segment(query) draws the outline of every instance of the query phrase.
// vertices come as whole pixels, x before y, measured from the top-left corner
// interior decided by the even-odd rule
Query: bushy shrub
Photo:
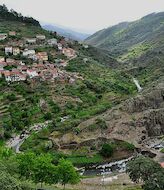
[[[107,158],[112,156],[114,152],[114,149],[112,145],[110,144],[103,144],[102,149],[101,147],[100,153],[102,156]]]

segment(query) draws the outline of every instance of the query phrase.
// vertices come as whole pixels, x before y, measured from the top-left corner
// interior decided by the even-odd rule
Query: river
[[[138,80],[134,78],[133,77],[133,82],[134,82],[138,90],[138,92],[141,92],[142,91],[142,87],[140,85]]]
[[[98,164],[93,165],[88,167],[86,167],[82,169],[80,169],[80,174],[85,176],[89,176],[104,175],[109,175],[115,173],[122,173],[126,171],[126,165],[128,161],[132,159],[132,157],[129,158],[121,160],[108,163],[98,165]]]

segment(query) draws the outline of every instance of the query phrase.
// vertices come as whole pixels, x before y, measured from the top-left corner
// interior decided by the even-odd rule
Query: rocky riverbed
[[[86,167],[82,169],[81,170],[81,175],[88,176],[94,176],[99,175],[97,176],[101,175],[103,176],[112,174],[116,173],[114,174],[122,173],[126,171],[126,165],[128,161],[132,159],[132,157],[129,158],[125,159],[124,159],[117,161],[107,163],[98,165],[97,164],[89,166],[90,167]]]

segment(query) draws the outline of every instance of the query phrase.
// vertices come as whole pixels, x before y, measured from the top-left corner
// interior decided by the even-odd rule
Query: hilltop
[[[54,24],[44,24],[46,23],[42,24],[42,27],[47,30],[50,31],[54,31],[67,38],[75,40],[82,41],[86,39],[86,38],[90,36],[89,34],[82,33],[74,31],[73,29],[67,28],[63,26],[59,26]]]
[[[8,20],[11,21],[16,21],[24,23],[29,25],[40,26],[40,23],[36,20],[31,17],[25,17],[20,14],[22,13],[18,13],[12,9],[11,10],[7,10],[9,9],[4,5],[0,5],[0,20],[3,21],[3,20],[8,21]]]
[[[162,12],[160,13],[153,13],[144,17],[139,20],[132,22],[125,22],[102,30],[89,37],[85,42],[96,47],[98,47],[107,50],[112,54],[116,56],[115,57],[121,61],[126,62],[133,61],[131,60],[137,59],[142,56],[148,57],[147,55],[153,54],[157,53],[163,49],[164,33],[164,13]]]

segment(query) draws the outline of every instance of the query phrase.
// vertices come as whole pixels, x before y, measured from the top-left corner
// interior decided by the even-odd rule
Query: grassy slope
[[[19,34],[21,35],[19,36],[28,37],[35,37],[37,33],[38,34],[42,34],[49,35],[49,33],[45,30],[44,30],[40,27],[27,24],[15,21],[7,21],[1,20],[0,25],[0,32],[3,32],[8,33],[10,31],[15,31]]]
[[[148,15],[137,21],[129,23],[122,23],[118,25],[111,27],[99,32],[88,38],[87,42],[96,46],[103,49],[107,50],[115,56],[119,62],[122,62],[122,71],[138,78],[142,86],[147,86],[153,82],[158,81],[156,80],[161,80],[164,72],[163,68],[164,62],[164,12],[161,13],[156,13]]]
[[[1,96],[0,113],[2,117],[1,121],[7,136],[11,134],[10,131],[21,130],[25,127],[38,122],[46,121],[48,113],[53,120],[55,124],[60,130],[71,129],[75,126],[82,120],[89,118],[94,115],[102,112],[121,101],[120,96],[123,99],[127,97],[136,90],[134,85],[128,75],[124,74],[119,75],[120,72],[109,69],[111,68],[106,68],[106,65],[112,66],[118,62],[105,52],[91,47],[88,50],[79,45],[72,46],[77,49],[79,53],[78,58],[70,62],[70,64],[67,69],[68,71],[79,72],[84,77],[84,81],[78,80],[76,84],[72,85],[59,83],[51,84],[41,82],[31,83],[30,82],[24,83],[14,83],[8,86],[2,79],[0,82],[0,89],[3,94]],[[2,21],[0,24],[0,32],[7,32],[14,30],[22,37],[35,37],[36,34],[44,34],[49,38],[49,33],[41,28],[34,26],[30,26],[23,23],[17,22]],[[59,123],[60,117],[70,115],[69,120],[63,123]],[[45,102],[45,106],[41,107],[39,103],[42,98]],[[87,57],[89,61],[85,63],[82,59]],[[14,95],[15,99],[11,100],[9,96]]]
[[[158,42],[163,41],[164,29],[164,13],[158,13],[156,14],[152,14],[145,17],[137,21],[130,23],[122,23],[112,27],[105,29],[102,31],[98,32],[86,40],[87,43],[94,45],[100,48],[102,48],[108,50],[117,56],[123,55],[123,58],[130,55],[127,55],[133,51],[136,53],[137,50],[137,57],[138,55],[138,50],[140,55],[142,51],[143,53],[151,49],[152,48],[156,48],[162,45]],[[135,55],[132,56],[135,57]]]
[[[80,122],[93,116],[99,114],[112,107],[116,105],[136,92],[136,88],[131,79],[130,75],[126,75],[126,74],[119,71],[112,70],[102,65],[90,58],[90,60],[86,63],[84,62],[82,57],[78,57],[74,60],[72,60],[67,68],[68,71],[78,72],[82,75],[84,79],[83,81],[79,80],[74,85],[66,84],[57,84],[53,87],[54,86],[48,84],[43,87],[47,86],[48,90],[44,91],[44,94],[37,94],[37,88],[34,93],[39,98],[43,96],[47,103],[49,100],[54,99],[56,103],[60,108],[60,111],[56,113],[52,113],[52,108],[48,102],[47,108],[52,114],[52,118],[56,127],[56,129],[64,133],[67,131],[72,131]],[[28,143],[23,145],[26,150],[28,146],[34,148],[34,144],[38,141],[36,148],[40,143],[42,138],[35,137],[26,142]],[[62,123],[60,121],[59,117],[69,115],[69,119]],[[62,102],[63,98],[66,102],[63,104]],[[81,101],[73,101],[72,98],[75,100],[76,99]],[[39,138],[41,140],[35,140]],[[44,112],[46,112],[46,108]]]

